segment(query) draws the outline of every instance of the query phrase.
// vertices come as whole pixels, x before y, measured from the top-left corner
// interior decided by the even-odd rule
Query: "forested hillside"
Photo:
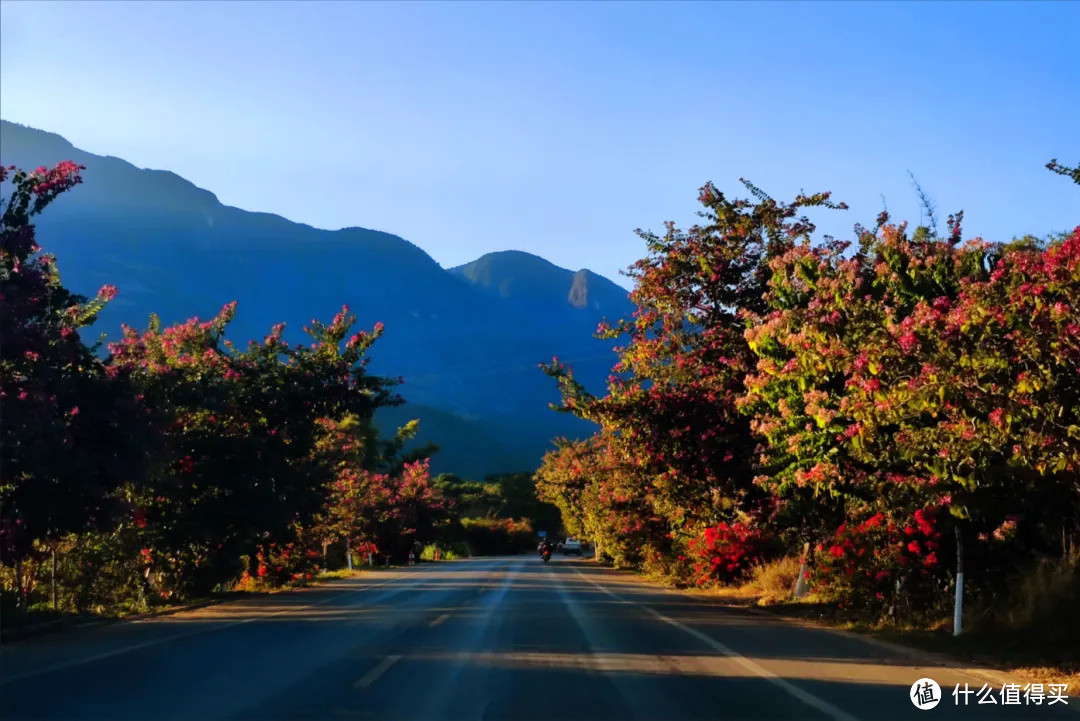
[[[354,227],[326,231],[267,214],[222,205],[213,194],[168,171],[139,169],[120,159],[83,152],[58,135],[0,120],[0,161],[29,169],[70,160],[85,166],[86,183],[67,192],[36,220],[43,242],[63,267],[65,287],[88,296],[107,283],[119,289],[115,300],[102,310],[93,331],[116,341],[122,323],[142,327],[153,312],[166,324],[213,316],[225,303],[238,302],[226,335],[239,343],[262,336],[274,323],[285,322],[284,339],[295,343],[305,340],[302,329],[313,317],[327,318],[347,303],[368,326],[379,319],[387,327],[377,355],[371,360],[371,371],[405,379],[401,392],[408,404],[407,413],[379,413],[377,419],[388,433],[405,415],[422,420],[417,442],[434,442],[448,450],[433,457],[434,470],[474,476],[535,468],[553,436],[583,437],[593,431],[591,424],[545,411],[558,397],[536,366],[553,355],[575,361],[583,378],[601,386],[611,362],[610,345],[597,344],[591,336],[601,318],[617,319],[632,309],[623,288],[585,270],[586,282],[534,255],[515,253],[513,266],[495,264],[481,277],[462,269],[444,270],[419,247],[391,233]]]

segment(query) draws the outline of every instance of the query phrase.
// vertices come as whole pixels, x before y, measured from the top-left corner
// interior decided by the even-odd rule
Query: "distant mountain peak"
[[[372,353],[371,373],[405,377],[404,393],[410,404],[382,413],[383,428],[419,416],[423,421],[418,442],[432,441],[448,449],[434,458],[435,468],[480,474],[535,467],[555,436],[582,437],[595,429],[587,422],[548,410],[559,392],[536,365],[555,356],[574,362],[576,377],[590,387],[601,387],[611,368],[610,344],[597,342],[591,335],[601,317],[620,318],[633,311],[624,289],[588,270],[570,271],[522,250],[493,253],[448,272],[417,246],[391,233],[354,227],[326,231],[279,216],[222,205],[213,194],[168,171],[142,169],[122,159],[83,152],[58,135],[5,121],[0,124],[0,162],[30,169],[69,159],[86,166],[85,182],[59,198],[37,221],[38,239],[58,259],[67,288],[90,296],[106,283],[120,287],[120,296],[103,310],[94,329],[115,337],[122,323],[141,328],[152,311],[168,324],[215,314],[226,301],[239,301],[239,311],[228,332],[235,342],[262,337],[273,324],[284,321],[289,342],[304,342],[303,327],[311,317],[328,319],[346,303],[357,315],[360,329],[384,322],[387,331]]]
[[[583,269],[574,273],[568,297],[568,301],[574,308],[584,308],[588,307],[590,281],[589,281],[590,271]]]
[[[543,301],[554,304],[566,304],[579,309],[590,309],[621,314],[628,311],[627,291],[610,280],[587,269],[574,271],[558,266],[539,256],[520,250],[507,250],[488,253],[473,261],[449,270],[488,290],[506,298],[533,301]]]

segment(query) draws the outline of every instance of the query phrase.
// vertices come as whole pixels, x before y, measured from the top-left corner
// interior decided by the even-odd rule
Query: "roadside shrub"
[[[81,613],[118,610],[142,611],[156,604],[169,603],[172,593],[161,585],[161,579],[153,575],[144,555],[138,553],[137,539],[129,528],[113,532],[86,533],[70,537],[58,546],[57,561],[58,602],[61,608]],[[48,596],[47,576],[40,588]]]
[[[463,542],[449,543],[429,544],[423,548],[420,558],[426,561],[434,561],[436,548],[439,550],[439,560],[454,560],[465,557],[470,557],[469,549],[467,544]]]
[[[940,560],[942,534],[938,527],[947,514],[942,507],[917,510],[908,522],[901,524],[891,521],[880,511],[858,523],[841,524],[828,544],[820,544],[816,547],[817,563],[812,576],[812,590],[826,590],[843,607],[862,608],[881,613],[891,609],[893,616],[931,610],[942,603],[947,591],[947,573]]]
[[[120,533],[88,532],[83,534],[66,536],[55,543],[57,604],[59,612],[128,612],[144,610],[156,601],[163,601],[153,593],[140,565],[129,551],[130,541]],[[33,555],[25,557],[21,565],[23,597],[4,592],[2,609],[5,625],[11,625],[15,620],[22,621],[29,611],[36,616],[43,610],[52,611],[52,574],[50,548],[36,542]],[[0,569],[0,583],[5,588],[16,588],[15,569],[3,565]]]
[[[685,554],[674,554],[672,550],[673,544],[664,545],[653,542],[647,542],[642,549],[641,558],[641,569],[645,574],[672,582],[678,586],[686,585],[692,577],[692,564]]]
[[[321,567],[321,554],[317,549],[290,542],[282,544],[270,543],[267,549],[267,564],[269,569],[268,576],[272,585],[302,585],[316,577]]]
[[[754,566],[766,562],[772,548],[771,537],[760,529],[738,522],[730,523],[722,522],[714,526],[706,527],[700,536],[689,541],[689,555],[693,558],[692,569],[693,576],[698,586],[704,586],[713,583],[729,583],[739,580]]]
[[[793,556],[786,556],[755,566],[751,569],[748,588],[761,596],[761,602],[767,603],[785,600],[792,596],[801,565],[800,559]]]

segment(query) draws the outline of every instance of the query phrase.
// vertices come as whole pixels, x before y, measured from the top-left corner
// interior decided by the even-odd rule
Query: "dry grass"
[[[1061,630],[1058,626],[1064,619],[1071,618],[1075,621],[1080,611],[1080,548],[1074,548],[1071,552],[1060,558],[1043,558],[1019,578],[1009,592],[1008,603],[992,612],[984,612],[987,625],[1015,629],[1048,631],[1054,637],[1060,636]],[[1080,623],[1071,623],[1072,641],[1080,648]]]
[[[351,571],[346,568],[330,571],[321,571],[317,577],[317,581],[336,579],[344,579],[357,577],[362,574],[362,570],[356,569]]]
[[[785,557],[754,567],[751,571],[749,578],[741,585],[733,586],[721,586],[706,589],[700,592],[724,600],[766,606],[795,601],[793,593],[800,566],[799,558]]]
[[[746,587],[758,594],[758,605],[770,605],[792,599],[795,586],[800,568],[800,559],[793,557],[786,557],[755,567],[752,571],[752,575]]]

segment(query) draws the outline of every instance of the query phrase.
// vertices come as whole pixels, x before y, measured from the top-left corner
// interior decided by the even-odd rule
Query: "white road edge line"
[[[858,718],[795,685],[705,634],[666,616],[647,605],[623,598],[584,575],[575,568],[576,573],[589,583],[613,598],[639,606],[658,619],[693,636],[715,650],[731,659],[756,675],[780,688],[796,699],[838,721],[859,721]]]
[[[374,667],[366,674],[353,684],[353,688],[367,688],[377,680],[390,668],[403,657],[398,654],[387,656]]]
[[[197,629],[123,647],[84,658],[74,660],[0,679],[0,686],[10,683],[102,660],[159,644],[221,630],[304,610],[331,602],[392,583],[401,579],[395,578],[341,594],[296,608],[292,608],[261,616],[257,616],[206,628]]]

